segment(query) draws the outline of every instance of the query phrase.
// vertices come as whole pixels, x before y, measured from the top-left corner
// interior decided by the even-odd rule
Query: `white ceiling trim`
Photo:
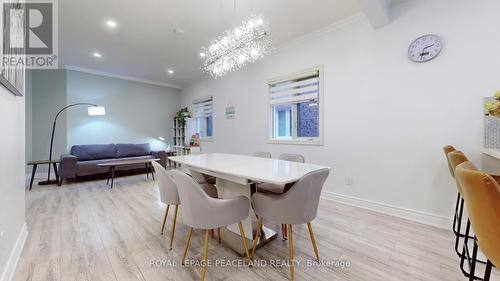
[[[182,86],[178,85],[165,83],[146,79],[129,76],[123,75],[107,72],[91,69],[74,66],[69,65],[65,65],[64,69],[75,71],[87,73],[97,75],[120,79],[143,83],[148,84],[160,86],[167,87],[171,88],[182,89]]]
[[[354,23],[359,22],[366,19],[366,16],[361,12],[354,15],[333,23],[324,27],[306,34],[302,36],[275,47],[275,51],[280,51],[296,45],[302,43],[302,42],[311,40],[315,38],[320,37],[333,31],[338,30]]]

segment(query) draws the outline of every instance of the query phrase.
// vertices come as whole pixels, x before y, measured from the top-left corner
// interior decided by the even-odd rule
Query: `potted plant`
[[[497,91],[494,96],[492,101],[488,101],[484,103],[485,113],[485,115],[495,117],[500,119],[500,91]]]
[[[181,109],[176,113],[175,118],[175,119],[179,127],[185,127],[186,123],[186,118],[190,118],[191,116],[191,115],[187,107]]]

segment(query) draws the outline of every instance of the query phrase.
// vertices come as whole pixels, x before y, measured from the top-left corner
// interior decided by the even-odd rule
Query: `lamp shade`
[[[93,107],[88,107],[88,115],[91,116],[99,116],[106,115],[105,108],[106,107],[99,106],[95,106]]]

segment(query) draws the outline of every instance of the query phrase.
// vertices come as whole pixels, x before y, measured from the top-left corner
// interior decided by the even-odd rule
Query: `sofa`
[[[105,173],[109,173],[109,168],[97,166],[98,164],[120,160],[143,159],[160,159],[158,162],[165,168],[167,159],[166,151],[151,151],[149,144],[139,144],[119,143],[117,144],[104,144],[76,145],[72,146],[69,154],[62,154],[60,160],[59,172],[61,183],[65,179],[73,179],[80,177]],[[144,164],[135,164],[131,165],[117,166],[116,171],[124,170],[145,169]]]

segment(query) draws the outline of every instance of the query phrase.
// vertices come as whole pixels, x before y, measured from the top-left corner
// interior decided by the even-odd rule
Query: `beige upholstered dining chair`
[[[292,225],[297,224],[307,224],[316,257],[319,262],[319,254],[312,228],[311,221],[316,218],[322,187],[329,174],[329,169],[317,170],[306,175],[292,186],[286,193],[278,195],[277,194],[255,193],[252,197],[252,203],[254,211],[259,218],[255,237],[253,242],[252,257],[255,253],[256,246],[261,232],[262,223],[264,218],[277,222],[288,225],[290,264],[290,268],[291,280],[294,280],[293,249],[293,238]]]
[[[257,152],[253,154],[254,157],[265,158],[272,158],[272,154],[269,152]]]
[[[262,183],[257,185],[257,190],[261,191],[261,192],[277,194],[282,194],[288,190],[292,185],[293,184],[284,185],[286,186],[277,185],[266,183]],[[279,160],[283,160],[288,161],[303,163],[305,162],[305,158],[300,154],[284,153],[279,156]],[[282,227],[282,239],[283,241],[287,239],[287,228],[285,224],[283,224]]]
[[[305,162],[305,158],[300,154],[284,153],[279,156],[280,161],[281,160],[285,160],[288,161],[304,163]]]
[[[235,197],[228,199],[218,199],[209,197],[195,180],[188,175],[180,171],[176,170],[171,172],[171,175],[178,188],[179,197],[183,207],[183,222],[190,226],[181,262],[183,265],[189,246],[193,229],[205,229],[204,242],[204,246],[201,275],[201,280],[204,280],[208,253],[208,245],[210,230],[233,224],[238,223],[243,246],[245,250],[247,262],[250,258],[243,227],[241,221],[248,217],[250,205],[248,198],[241,196]]]
[[[163,235],[169,211],[170,206],[175,205],[173,221],[171,228],[171,233],[170,237],[169,246],[170,250],[172,249],[177,217],[178,212],[178,208],[180,203],[177,187],[172,179],[169,175],[170,172],[166,170],[163,166],[155,161],[152,161],[153,166],[157,177],[157,184],[159,189],[161,202],[167,205],[162,224],[161,231],[161,235]],[[216,189],[212,185],[205,184],[201,186],[205,193],[209,196],[213,197],[217,197],[217,193]]]
[[[169,248],[172,249],[172,245],[174,236],[178,209],[180,202],[178,194],[176,185],[168,175],[166,169],[158,163],[156,161],[152,161],[153,166],[157,177],[156,183],[157,183],[159,189],[160,197],[161,202],[167,205],[166,208],[161,229],[161,235],[163,235],[170,206],[174,205],[175,207],[170,239]]]
[[[257,186],[257,187],[260,191],[273,193],[277,194],[281,194],[285,192],[286,192],[291,185],[287,186],[276,185],[272,184],[263,183],[258,185]],[[283,160],[288,161],[303,163],[305,162],[305,158],[302,155],[298,154],[284,153],[279,156],[279,160]]]

